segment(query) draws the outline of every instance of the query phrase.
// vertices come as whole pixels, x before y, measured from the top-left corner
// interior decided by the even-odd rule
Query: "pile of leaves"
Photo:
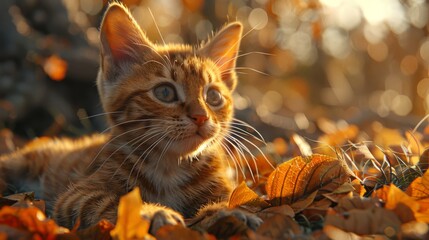
[[[150,222],[140,217],[139,209],[143,206],[138,188],[121,198],[116,225],[104,220],[87,229],[67,229],[60,227],[52,220],[45,217],[43,201],[36,201],[31,194],[19,194],[0,198],[0,239],[207,239],[363,239],[429,239],[429,174],[427,170],[429,163],[429,150],[423,150],[429,147],[429,127],[420,133],[416,131],[401,132],[378,125],[373,128],[374,141],[366,142],[362,140],[361,132],[356,126],[348,125],[324,134],[310,145],[305,138],[295,135],[289,140],[279,138],[268,143],[262,154],[247,159],[249,168],[258,173],[252,180],[242,181],[233,192],[229,200],[228,208],[239,208],[254,214],[264,221],[255,231],[251,229],[233,216],[227,216],[220,218],[207,229],[202,229],[196,220],[187,219],[188,226],[164,226],[153,236],[148,233]]]

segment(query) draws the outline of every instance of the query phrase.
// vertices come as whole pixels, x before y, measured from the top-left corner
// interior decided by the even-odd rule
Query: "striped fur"
[[[232,93],[236,84],[236,78],[234,70],[242,29],[239,23],[229,24],[208,42],[197,49],[186,45],[156,45],[150,42],[126,9],[121,4],[111,3],[104,17],[100,32],[101,48],[101,65],[97,82],[101,100],[110,126],[108,134],[95,135],[76,140],[65,139],[37,140],[19,151],[0,157],[0,191],[14,185],[25,185],[30,181],[40,180],[40,194],[46,199],[55,219],[63,226],[72,227],[79,219],[81,227],[87,227],[103,218],[115,222],[119,198],[136,187],[141,188],[142,198],[146,203],[147,213],[163,211],[171,215],[179,213],[186,218],[194,216],[202,206],[227,200],[231,191],[230,180],[226,178],[224,162],[227,157],[222,146],[224,137],[228,134],[229,126],[233,116]],[[167,83],[175,88],[177,100],[173,102],[163,102],[155,93],[154,88]],[[211,105],[207,101],[207,93],[211,90],[221,93],[223,104]]]

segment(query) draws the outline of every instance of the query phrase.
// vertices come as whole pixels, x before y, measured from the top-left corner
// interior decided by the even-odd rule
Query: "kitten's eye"
[[[206,98],[206,102],[212,106],[220,106],[223,102],[223,97],[219,91],[215,89],[209,89],[207,92]]]
[[[163,84],[161,84],[155,87],[153,91],[156,98],[163,102],[168,103],[174,102],[178,100],[175,88],[171,84],[165,83]]]

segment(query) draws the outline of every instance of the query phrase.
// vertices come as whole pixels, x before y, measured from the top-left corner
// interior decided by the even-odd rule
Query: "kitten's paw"
[[[207,228],[211,226],[215,223],[220,219],[227,216],[232,216],[236,218],[248,226],[250,229],[255,230],[261,225],[263,221],[258,217],[255,214],[249,213],[239,209],[220,209],[213,214],[209,216],[207,216],[201,221],[201,225],[205,228]]]
[[[165,225],[175,225],[180,224],[184,226],[185,226],[184,220],[182,215],[179,213],[171,209],[162,207],[160,206],[151,206],[149,207],[144,209],[142,213],[142,217],[150,221],[150,226],[149,233],[153,235],[157,232],[159,228]]]

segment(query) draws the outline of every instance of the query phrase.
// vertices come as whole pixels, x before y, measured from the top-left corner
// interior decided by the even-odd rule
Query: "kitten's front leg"
[[[181,214],[169,208],[160,205],[145,203],[143,206],[141,213],[142,217],[150,221],[150,226],[149,233],[153,235],[157,232],[159,228],[165,225],[185,225],[183,217]]]
[[[215,223],[220,219],[227,216],[233,216],[247,225],[250,229],[255,230],[262,224],[262,220],[254,214],[248,212],[237,208],[232,209],[227,207],[227,202],[221,202],[219,203],[211,204],[201,208],[195,217],[193,222],[195,223],[198,222],[198,226],[204,229],[207,229]]]
[[[86,228],[97,223],[102,219],[106,219],[115,224],[117,217],[117,213],[120,195],[114,192],[110,189],[103,189],[98,186],[90,185],[86,182],[81,183],[71,188],[60,196],[55,205],[54,217],[59,224],[72,229],[79,218],[80,226],[82,228]],[[169,208],[159,205],[148,203],[144,203],[140,212],[142,217],[150,221],[150,228],[149,233],[154,235],[159,228],[165,225],[176,225],[178,224],[185,225],[181,214]],[[140,209],[136,209],[138,212]]]

